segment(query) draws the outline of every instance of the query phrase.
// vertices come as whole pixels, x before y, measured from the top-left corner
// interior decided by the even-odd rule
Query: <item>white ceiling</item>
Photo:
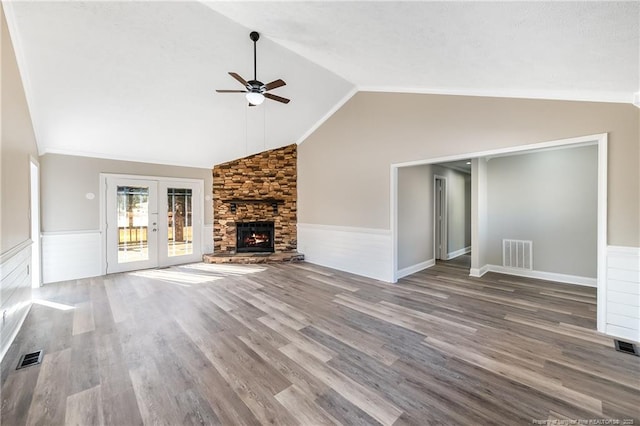
[[[299,142],[357,89],[627,102],[640,90],[640,2],[254,2],[3,2],[17,53],[41,153],[51,152],[205,167],[262,150]],[[217,88],[242,89],[226,72],[235,71],[249,80],[252,75],[252,45],[247,33],[255,29],[263,35],[258,43],[258,79],[267,82],[282,77],[288,85],[272,92],[293,99],[288,105],[267,101],[261,107],[247,108],[242,94],[215,94]]]

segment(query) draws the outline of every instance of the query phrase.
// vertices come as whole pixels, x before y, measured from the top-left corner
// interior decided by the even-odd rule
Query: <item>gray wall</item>
[[[2,10],[1,23],[1,128],[0,154],[1,158],[0,173],[1,198],[0,209],[0,254],[16,246],[30,238],[30,222],[29,218],[30,204],[30,155],[37,159],[38,155],[35,136],[22,82],[19,72],[13,47],[3,11]]]
[[[433,194],[434,176],[438,175],[447,178],[447,232],[448,236],[447,247],[449,253],[471,246],[471,182],[470,175],[449,168],[436,165],[421,165],[398,168],[398,268],[403,269],[430,260],[434,259],[433,244],[433,217],[434,205]]]
[[[597,261],[597,146],[589,146],[490,159],[487,164],[488,218],[487,263],[502,266],[502,238],[533,240],[533,270],[596,278]]]
[[[433,251],[433,175],[430,165],[398,168],[398,268],[403,269],[426,261],[434,258]]]
[[[597,102],[584,102],[415,94],[359,92],[302,143],[298,150],[299,196],[299,223],[390,229],[390,164],[449,156],[608,132],[609,136],[608,180],[608,244],[640,247],[640,176],[638,161],[640,156],[639,111],[634,105]]]
[[[47,154],[40,157],[41,173],[41,192],[42,232],[89,230],[96,230],[100,228],[99,219],[99,173],[108,173],[200,179],[204,179],[205,196],[212,193],[212,170],[204,169],[153,164],[53,154]],[[204,225],[213,223],[212,201],[203,200],[205,217]],[[92,201],[84,196],[88,193],[96,194]]]

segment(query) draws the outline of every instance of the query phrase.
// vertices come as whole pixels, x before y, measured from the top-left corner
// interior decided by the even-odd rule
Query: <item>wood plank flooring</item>
[[[2,362],[1,425],[135,425],[139,424],[196,425],[322,425],[533,424],[538,420],[612,420],[640,425],[640,358],[614,351],[612,339],[595,332],[596,304],[595,289],[494,274],[478,279],[469,277],[464,262],[444,262],[392,285],[305,263],[265,265],[218,265],[198,264],[121,274],[49,285],[35,292],[34,297],[57,305],[34,304],[19,335]],[[20,354],[44,348],[43,364],[15,371]]]

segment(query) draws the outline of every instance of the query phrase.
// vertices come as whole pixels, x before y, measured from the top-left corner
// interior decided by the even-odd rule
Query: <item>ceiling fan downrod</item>
[[[258,32],[254,31],[253,30],[250,34],[250,38],[253,42],[254,46],[254,81],[257,81],[257,52],[256,54],[257,49],[256,46],[260,36]]]

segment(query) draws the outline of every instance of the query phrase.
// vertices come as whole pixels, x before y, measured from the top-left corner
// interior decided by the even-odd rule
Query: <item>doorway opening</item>
[[[447,180],[445,176],[434,175],[434,189],[433,193],[434,205],[434,258],[437,260],[447,260],[447,184]]]
[[[470,275],[480,277],[492,267],[493,251],[489,259],[489,249],[494,250],[495,246],[487,247],[487,232],[489,220],[487,216],[487,160],[509,155],[547,151],[566,148],[596,146],[597,156],[597,176],[593,178],[593,185],[597,185],[597,199],[592,203],[596,209],[596,235],[593,244],[588,245],[596,251],[597,265],[596,279],[580,280],[582,276],[559,273],[553,273],[553,280],[559,276],[565,277],[565,282],[577,284],[597,286],[597,330],[605,333],[607,307],[606,302],[607,287],[606,274],[607,234],[607,133],[551,141],[444,157],[400,163],[391,165],[391,268],[392,282],[397,282],[398,278],[425,268],[435,264],[435,258],[414,262],[416,267],[403,265],[401,262],[402,248],[408,244],[403,235],[403,222],[407,209],[401,208],[406,200],[402,197],[404,188],[399,185],[403,177],[418,166],[459,161],[470,157],[472,164],[472,187],[471,244],[472,250]],[[501,218],[491,217],[495,221]]]

